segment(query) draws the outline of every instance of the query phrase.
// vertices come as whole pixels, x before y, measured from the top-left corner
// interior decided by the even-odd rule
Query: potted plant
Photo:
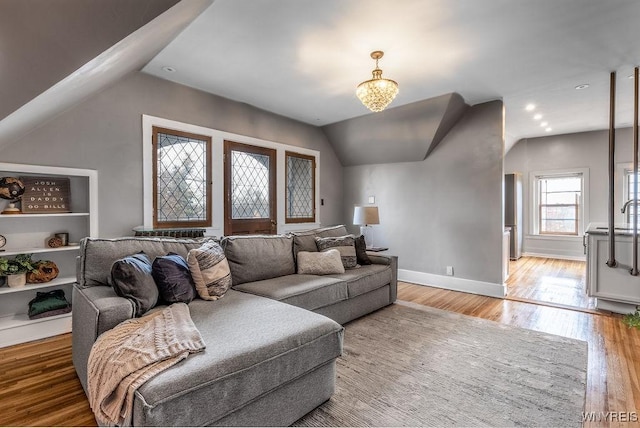
[[[7,276],[7,280],[9,287],[20,287],[26,285],[26,273],[36,270],[31,259],[31,254],[17,254],[14,259],[3,259],[0,263],[0,273]]]

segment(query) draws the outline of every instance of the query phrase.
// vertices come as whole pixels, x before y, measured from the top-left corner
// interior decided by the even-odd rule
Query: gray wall
[[[0,151],[3,162],[49,165],[96,169],[99,173],[99,228],[101,236],[111,237],[131,234],[132,227],[143,224],[142,197],[142,113],[220,130],[320,151],[320,196],[326,204],[320,207],[320,218],[323,224],[334,224],[343,222],[342,166],[322,131],[318,128],[261,110],[253,107],[137,72],[126,77],[116,84],[53,119]]]
[[[530,172],[537,171],[578,168],[589,168],[589,181],[588,185],[589,199],[588,213],[590,222],[607,222],[608,190],[608,130],[605,130],[520,140],[505,156],[505,173],[518,172],[523,173],[523,205],[525,238],[523,244],[523,252],[559,257],[576,258],[583,257],[582,238],[561,238],[526,236],[531,234],[531,209]],[[616,130],[616,163],[632,162],[632,133],[630,128]],[[620,183],[616,183],[616,209],[617,221],[624,221],[619,209],[622,205]]]
[[[381,225],[374,226],[374,244],[388,246],[391,253],[398,255],[400,268],[425,273],[444,275],[447,264],[453,266],[456,277],[502,285],[502,239],[503,235],[502,190],[503,175],[502,102],[496,101],[471,107],[429,156],[424,161],[348,167],[344,168],[345,208],[344,216],[348,225],[352,225],[353,205],[366,204],[370,195],[374,195],[379,209]],[[355,232],[358,227],[351,226]]]

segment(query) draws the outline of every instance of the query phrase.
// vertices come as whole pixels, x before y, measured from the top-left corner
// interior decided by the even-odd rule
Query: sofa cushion
[[[243,407],[280,386],[292,381],[324,364],[329,363],[341,354],[343,329],[340,325],[325,317],[299,308],[261,297],[229,290],[225,298],[215,301],[194,300],[189,306],[192,319],[207,344],[207,348],[149,380],[137,390],[134,403],[134,426],[164,426],[169,420],[173,426],[206,426]]]
[[[161,301],[168,304],[181,302],[188,303],[192,301],[196,296],[194,283],[189,270],[187,263],[183,257],[174,253],[170,253],[165,256],[156,257],[153,262],[152,267],[152,275],[158,289]]]
[[[295,274],[295,265],[293,257],[293,238],[289,236],[276,235],[270,236],[265,235],[261,236],[233,236],[222,238],[221,245],[225,252],[230,268],[233,286],[249,282],[262,280],[286,275]]]
[[[339,302],[348,298],[348,292],[346,283],[338,279],[326,276],[320,276],[301,274],[294,274],[276,278],[248,283],[233,287],[237,290],[273,299],[309,310],[312,310]]]
[[[140,317],[156,305],[159,296],[159,292],[152,275],[152,265],[148,256],[144,253],[140,252],[115,261],[111,268],[112,285],[117,295],[129,299],[134,303],[135,309],[135,316]]]
[[[84,238],[81,243],[77,280],[80,287],[85,287],[109,284],[110,273],[112,265],[116,260],[141,251],[145,252],[151,260],[159,256],[163,256],[170,252],[176,253],[186,258],[189,250],[198,247],[202,244],[202,240],[148,237],[127,237],[125,238],[106,239],[98,238]]]
[[[300,274],[322,275],[331,274],[344,273],[345,270],[341,260],[340,251],[333,249],[326,252],[312,252],[300,251],[297,256],[297,273]]]
[[[231,277],[229,265],[224,252],[220,246],[216,242],[210,241],[205,243],[199,248],[190,250],[187,257],[187,261],[193,278],[198,295],[205,300],[216,300],[224,295],[231,285]]]
[[[353,235],[345,235],[347,236],[335,237],[329,237],[323,238],[317,237],[315,238],[317,247],[319,251],[327,251],[331,249],[337,249],[340,253],[343,265],[347,269],[355,268],[357,265],[357,260],[355,248],[355,244]]]
[[[334,237],[347,235],[348,233],[344,225],[339,225],[337,226],[333,226],[308,230],[309,231],[295,232],[291,233],[294,239],[294,255],[297,256],[298,251],[303,251],[314,252],[318,251],[315,241],[315,237]]]
[[[392,271],[389,265],[372,264],[355,269],[348,270],[343,274],[331,274],[327,276],[347,282],[348,297],[352,298],[384,286],[388,284],[392,281]]]

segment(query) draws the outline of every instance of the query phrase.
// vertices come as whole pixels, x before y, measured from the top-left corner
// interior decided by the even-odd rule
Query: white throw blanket
[[[202,351],[205,347],[204,341],[191,319],[188,306],[183,303],[176,303],[160,311],[135,319],[127,320],[101,335],[92,347],[88,363],[88,388],[89,402],[98,422],[104,425],[130,425],[133,405],[134,394],[137,388],[152,377],[184,359],[191,353]]]

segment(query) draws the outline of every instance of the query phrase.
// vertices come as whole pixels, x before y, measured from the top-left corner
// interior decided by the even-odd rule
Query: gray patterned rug
[[[400,302],[346,325],[343,356],[338,360],[336,393],[329,401],[296,422],[296,426],[581,426],[586,387],[587,347],[586,342],[504,325],[493,322],[405,302]]]

